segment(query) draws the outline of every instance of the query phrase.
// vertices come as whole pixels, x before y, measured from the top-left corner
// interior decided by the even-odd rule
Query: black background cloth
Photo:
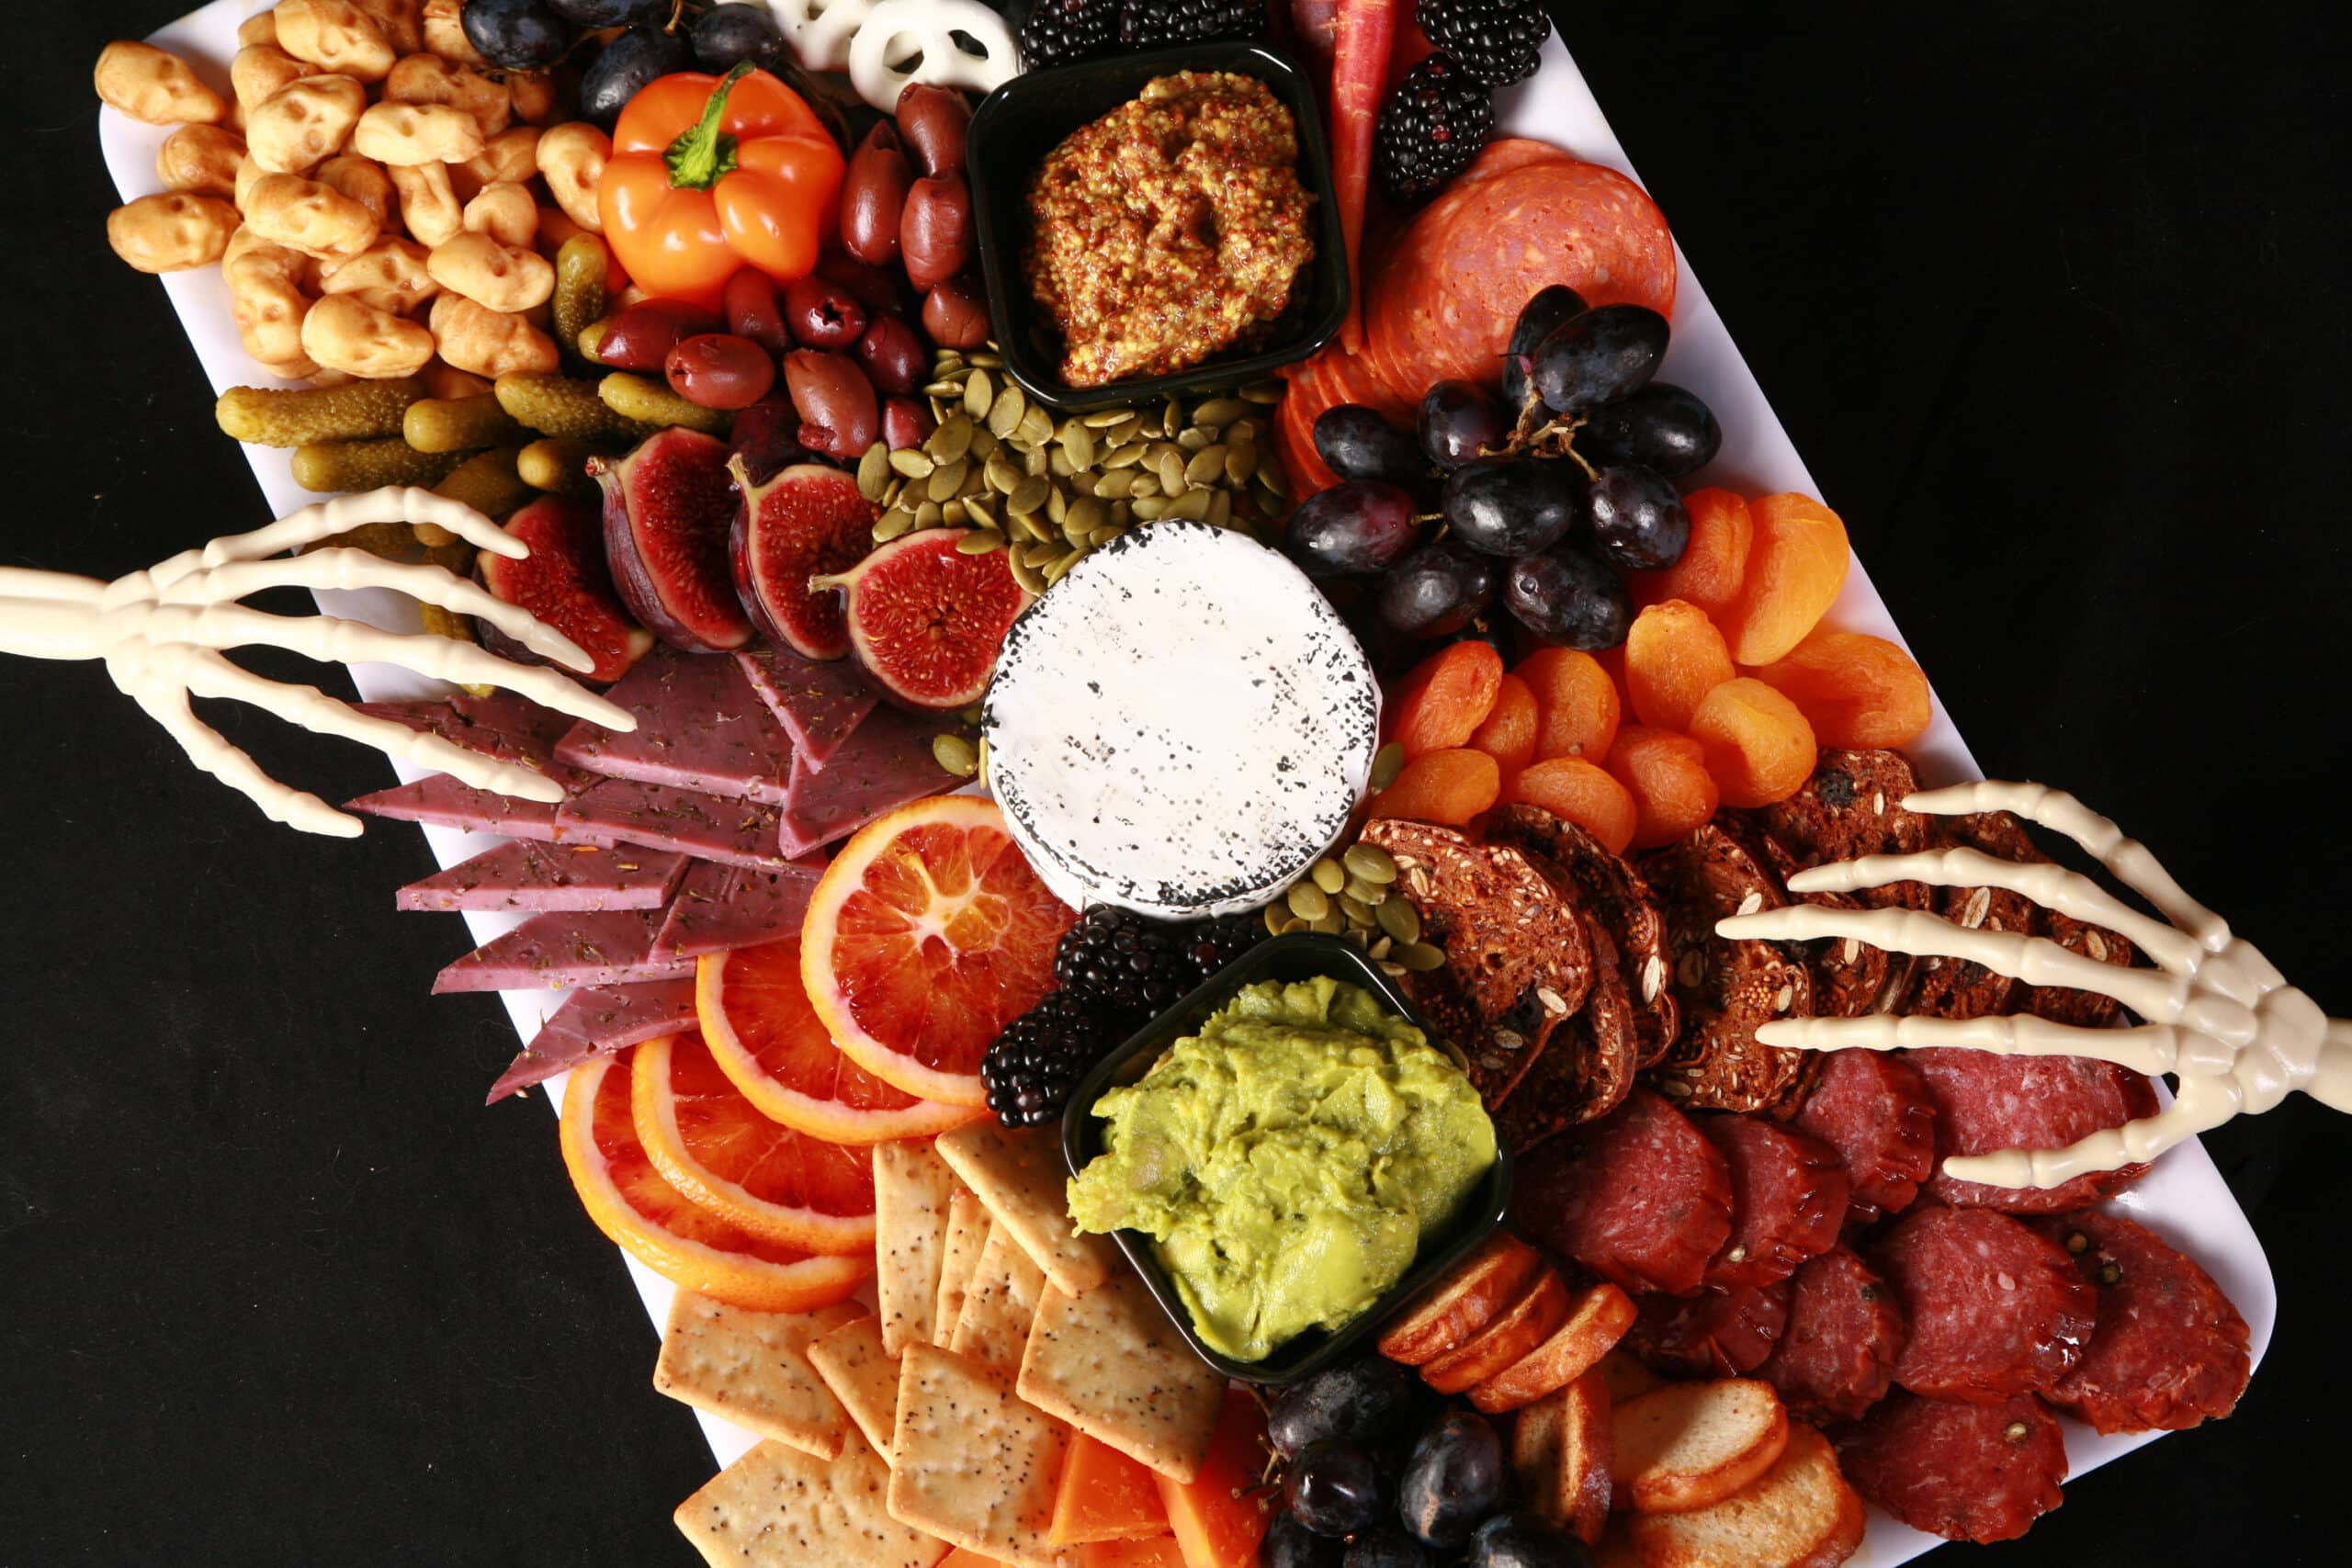
[[[2116,818],[2324,1004],[2352,1013],[2346,797],[2347,315],[2346,94],[2313,8],[2254,3],[2197,11],[2134,4],[1811,6],[1584,0],[1563,21],[1572,51],[1813,473],[1987,773],[2058,783]],[[619,1260],[571,1195],[544,1098],[481,1106],[514,1039],[494,997],[428,997],[431,975],[466,944],[458,920],[393,913],[391,890],[431,869],[421,836],[388,823],[350,842],[292,834],[195,770],[93,667],[0,660],[0,1564],[691,1563],[669,1513],[713,1468],[692,1416],[649,1388],[656,1338]],[[111,577],[263,517],[159,286],[110,256],[89,68],[102,43],[168,21],[180,0],[8,6],[0,108],[0,344],[6,344],[4,562]],[[2346,1410],[2347,1126],[2302,1099],[2207,1140],[2267,1247],[2282,1298],[2276,1342],[2240,1412],[2069,1484],[2064,1507],[1981,1561],[2016,1565],[2337,1561]],[[378,755],[231,712],[220,722],[277,774],[338,801],[389,782]]]

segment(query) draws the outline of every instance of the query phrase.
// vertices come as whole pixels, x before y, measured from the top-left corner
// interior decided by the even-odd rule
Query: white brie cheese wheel
[[[1016,840],[1057,895],[1075,908],[1108,903],[1171,920],[1256,908],[1282,892],[1338,841],[1366,787],[1378,739],[1380,690],[1362,647],[1318,590],[1287,558],[1242,534],[1196,523],[1164,521],[1136,528],[1085,558],[1012,626],[983,707],[989,783]]]

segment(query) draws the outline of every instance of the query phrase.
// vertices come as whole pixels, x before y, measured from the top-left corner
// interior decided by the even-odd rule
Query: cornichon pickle
[[[680,426],[709,434],[724,434],[731,425],[731,416],[724,411],[707,409],[673,392],[665,385],[621,371],[606,375],[597,386],[603,400],[616,412],[630,420],[656,426]]]
[[[517,448],[509,446],[479,452],[466,460],[433,488],[435,493],[469,506],[495,521],[502,521],[538,493],[520,478],[516,464]]]
[[[300,446],[292,456],[293,477],[303,489],[322,492],[365,491],[386,486],[432,486],[443,480],[468,455],[464,453],[419,453],[399,435],[383,438],[311,443]]]
[[[525,446],[517,456],[516,468],[524,481],[539,491],[586,498],[595,496],[598,487],[584,468],[594,450],[583,442],[548,436]]]
[[[582,359],[593,365],[604,364],[598,355],[597,349],[609,328],[609,319],[592,321],[581,330],[574,342]]]
[[[523,439],[526,434],[492,394],[488,393],[453,400],[424,399],[410,405],[403,415],[401,433],[409,444],[423,453],[476,451],[489,445]]]
[[[315,443],[378,438],[401,434],[404,411],[427,395],[428,388],[421,377],[384,380],[355,380],[330,388],[288,389],[232,388],[216,401],[216,419],[221,431],[243,443],[294,448]]]
[[[604,317],[607,303],[605,286],[610,258],[605,243],[594,233],[575,234],[561,244],[555,261],[556,282],[552,301],[552,321],[556,341],[569,346],[580,346],[582,331]]]
[[[496,379],[494,392],[502,407],[522,424],[544,434],[581,440],[636,443],[656,433],[661,426],[627,418],[608,405],[599,394],[598,383],[559,376],[510,373]]]

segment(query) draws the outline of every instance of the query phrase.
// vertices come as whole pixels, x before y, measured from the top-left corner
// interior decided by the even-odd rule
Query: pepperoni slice
[[[1770,1284],[1788,1278],[1800,1263],[1834,1245],[1849,1207],[1849,1184],[1835,1150],[1816,1139],[1749,1115],[1698,1117],[1697,1125],[1726,1157],[1733,1198],[1733,1228],[1724,1247],[1707,1264],[1706,1284],[1720,1289]]]
[[[1787,1286],[1778,1285],[1708,1292],[1693,1297],[1652,1296],[1642,1301],[1639,1314],[1625,1337],[1626,1346],[1655,1370],[1677,1377],[1739,1377],[1764,1362],[1783,1333],[1788,1315]]]
[[[2060,1486],[2068,1471],[2059,1423],[2032,1397],[2016,1397],[1995,1404],[1969,1404],[1896,1393],[1835,1439],[1840,1463],[1848,1479],[1862,1495],[1905,1523],[1947,1539],[1984,1543],[2014,1539],[2062,1501]]]
[[[2132,1185],[2149,1168],[2143,1164],[2128,1165],[2113,1171],[2089,1172],[2047,1190],[1996,1187],[1956,1179],[1940,1169],[1945,1157],[2017,1147],[2030,1149],[2063,1147],[2091,1133],[2156,1113],[2156,1100],[2147,1077],[2113,1064],[2083,1057],[2008,1055],[1952,1048],[1933,1048],[1908,1053],[1936,1109],[1935,1139],[1938,1168],[1925,1185],[1930,1194],[1952,1206],[1993,1208],[2014,1213],[2052,1213],[2088,1205]]]
[[[2251,1371],[2247,1325],[2201,1267],[2144,1227],[2121,1214],[2086,1211],[2043,1222],[2047,1229],[2075,1258],[2098,1294],[2098,1325],[2079,1362],[2046,1396],[2104,1433],[2184,1428],[2229,1415],[2246,1386]]]
[[[2049,1391],[2075,1367],[2093,1332],[2097,1298],[2062,1247],[2011,1217],[1987,1209],[1917,1209],[1896,1222],[1877,1247],[1877,1261],[1899,1298],[1908,1324],[1908,1337],[1895,1363],[1894,1381],[1917,1393],[1975,1403],[1996,1403],[2012,1394]]]
[[[1822,1141],[1836,1152],[1850,1184],[1849,1219],[1859,1225],[1908,1207],[1935,1168],[1935,1106],[1918,1072],[1900,1055],[1858,1049],[1828,1053],[1810,1093],[1792,1120],[1792,1126]]]
[[[1754,1371],[1773,1385],[1792,1409],[1815,1419],[1851,1418],[1860,1416],[1887,1393],[1905,1332],[1902,1314],[1892,1292],[1877,1273],[1849,1248],[1837,1246],[1799,1266],[1788,1283],[1786,1323],[1771,1354]]]
[[[1730,1235],[1730,1186],[1724,1155],[1673,1106],[1652,1091],[1636,1087],[1611,1114],[1570,1128],[1536,1149],[1519,1168],[1514,1209],[1534,1238],[1634,1293],[1687,1294],[1700,1289],[1707,1263]]]

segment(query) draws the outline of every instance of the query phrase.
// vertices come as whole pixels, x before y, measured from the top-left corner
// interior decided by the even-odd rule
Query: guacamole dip
[[[1250,986],[1167,1051],[1140,1081],[1099,1099],[1105,1150],[1069,1182],[1069,1211],[1080,1230],[1102,1233],[1127,1227],[1148,1233],[1205,1343],[1232,1359],[1256,1361],[1308,1327],[1335,1327],[1363,1311],[1407,1271],[1421,1244],[1447,1228],[1496,1158],[1496,1134],[1478,1097],[1456,1065],[1363,987],[1319,976],[1295,985],[1272,981]]]

